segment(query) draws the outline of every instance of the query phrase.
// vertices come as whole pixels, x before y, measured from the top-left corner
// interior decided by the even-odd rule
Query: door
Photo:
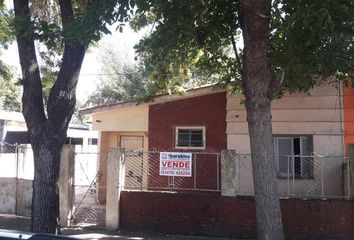
[[[121,148],[125,148],[127,150],[142,150],[143,146],[143,137],[141,136],[121,136],[120,139],[120,146]]]
[[[124,189],[142,189],[143,181],[143,171],[144,167],[143,156],[143,136],[120,136],[120,147],[126,149],[125,156],[125,161],[124,168],[125,174],[124,185]]]

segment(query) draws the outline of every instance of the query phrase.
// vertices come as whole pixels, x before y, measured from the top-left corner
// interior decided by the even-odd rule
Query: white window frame
[[[275,157],[276,161],[277,169],[277,173],[278,177],[293,177],[299,178],[300,177],[294,176],[293,176],[294,170],[295,172],[294,148],[294,138],[299,138],[300,140],[300,156],[299,154],[300,160],[301,175],[300,179],[304,174],[303,152],[303,139],[307,139],[309,145],[310,143],[310,137],[308,136],[273,136],[273,140]],[[289,173],[281,173],[280,171],[279,152],[279,144],[278,140],[280,139],[284,139],[292,141],[291,142],[291,150],[292,154],[288,156],[292,156],[290,160],[290,164],[292,165],[292,172],[288,174]]]
[[[204,126],[176,126],[175,131],[175,149],[197,149],[202,150],[206,149],[206,127]],[[179,130],[202,130],[203,146],[201,147],[192,147],[178,146],[178,134]]]

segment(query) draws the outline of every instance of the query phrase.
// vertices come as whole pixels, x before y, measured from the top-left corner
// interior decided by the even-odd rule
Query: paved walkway
[[[71,227],[62,229],[62,234],[82,239],[113,240],[168,240],[188,240],[186,239],[195,240],[225,240],[231,238],[217,238],[194,236],[188,236],[174,235],[164,234],[153,232],[127,231],[127,230],[115,232],[111,232],[102,230],[85,228],[77,228]],[[12,230],[24,232],[30,232],[30,219],[26,217],[22,217],[13,215],[0,214],[0,229]]]

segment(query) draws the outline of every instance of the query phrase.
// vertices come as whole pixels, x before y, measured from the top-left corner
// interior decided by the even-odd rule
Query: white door
[[[125,158],[125,174],[124,189],[142,189],[144,164],[143,161],[143,136],[120,136],[120,147],[126,149]]]

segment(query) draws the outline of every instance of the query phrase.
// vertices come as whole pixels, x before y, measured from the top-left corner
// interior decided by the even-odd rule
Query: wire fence
[[[26,179],[33,180],[33,170],[34,172],[32,150],[26,145],[13,145],[5,143],[0,143],[0,160],[1,164],[0,173],[0,177],[4,178],[5,177],[10,177],[22,179]]]
[[[82,226],[88,225],[105,226],[105,211],[106,181],[102,177],[102,172],[99,172],[97,162],[101,160],[103,164],[107,161],[108,152],[76,152],[75,155],[74,172],[73,201],[72,203],[73,213],[71,217],[71,225]]]
[[[285,155],[281,156],[276,156],[276,160],[279,195],[282,197],[296,197],[325,198],[349,197],[350,193],[350,175],[349,166],[350,162],[348,157],[338,156],[323,156],[313,155],[309,156],[289,155]],[[236,160],[237,174],[236,172],[237,191],[237,195],[254,195],[251,158],[251,155],[237,155]]]
[[[124,155],[124,176],[123,189],[128,190],[183,190],[206,191],[220,191],[220,153],[207,153],[205,152],[191,153],[190,172],[167,176],[169,174],[161,174],[160,170],[161,170],[160,152],[150,151],[151,152],[137,151],[126,151]],[[177,170],[178,166],[174,166]],[[171,169],[174,168],[171,164]]]
[[[342,197],[349,197],[350,193],[350,183],[349,158],[341,156],[325,156],[313,155],[309,156],[289,155],[275,156],[279,195],[283,197],[333,198]],[[221,161],[219,153],[192,153],[191,170],[190,176],[164,176],[161,172],[161,159],[160,152],[126,151],[124,155],[124,180],[122,184],[123,189],[128,190],[168,190],[220,191],[221,185],[220,165]],[[242,155],[238,154],[235,159],[236,171],[236,195],[247,196],[253,196],[254,194],[251,155]]]
[[[5,143],[1,143],[0,146],[0,154],[12,153],[16,154],[15,153],[23,152],[22,147],[18,145],[13,145]]]

